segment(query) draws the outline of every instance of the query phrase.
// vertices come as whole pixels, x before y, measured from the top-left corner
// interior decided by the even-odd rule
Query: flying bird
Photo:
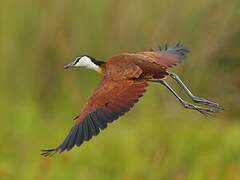
[[[133,53],[122,53],[111,57],[106,62],[98,60],[90,56],[86,55],[79,56],[72,62],[64,66],[65,69],[83,67],[94,70],[103,75],[102,81],[98,85],[92,96],[89,99],[78,116],[74,118],[74,125],[62,143],[55,148],[52,149],[42,150],[41,156],[50,156],[56,153],[60,153],[64,151],[68,151],[75,146],[80,146],[85,141],[89,141],[92,137],[97,135],[112,122],[117,119],[125,113],[128,112],[144,93],[149,82],[159,83],[165,87],[174,95],[184,108],[185,108],[197,111],[205,115],[211,115],[223,109],[218,103],[196,96],[190,91],[177,74],[167,71],[178,64],[182,63],[187,53],[191,52],[180,42],[170,47],[166,46],[161,46],[156,50],[151,49],[150,51]],[[185,92],[189,96],[193,102],[204,106],[198,106],[183,100],[165,80],[166,76],[172,78]]]

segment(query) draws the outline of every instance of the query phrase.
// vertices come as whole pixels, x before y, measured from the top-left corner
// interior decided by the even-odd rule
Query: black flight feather
[[[58,147],[54,149],[42,150],[42,151],[41,155],[46,156],[51,156],[56,153],[60,153],[66,150],[68,150],[67,151],[71,149],[76,145],[76,146],[80,146],[84,141],[88,141],[89,140],[94,136],[100,133],[100,129],[104,129],[108,126],[106,125],[119,117],[119,113],[113,112],[109,112],[105,111],[102,109],[97,109],[97,110],[88,114],[80,124],[75,124],[77,125],[73,126],[69,133],[64,140]]]

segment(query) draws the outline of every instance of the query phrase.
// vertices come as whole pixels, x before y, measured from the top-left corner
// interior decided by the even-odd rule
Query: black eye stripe
[[[77,57],[75,61],[74,60],[74,65],[80,61],[81,57]]]
[[[101,61],[87,55],[84,55],[76,57],[74,63],[73,61],[73,65],[75,65],[80,61],[82,57],[86,57],[90,59],[93,63],[97,65],[101,65],[105,63],[104,61]]]

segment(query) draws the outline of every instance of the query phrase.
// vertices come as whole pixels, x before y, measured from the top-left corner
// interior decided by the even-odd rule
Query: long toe
[[[206,116],[214,116],[214,114],[218,112],[217,110],[209,108],[206,108],[198,106],[195,105],[187,102],[184,102],[184,106],[185,108],[195,110]]]
[[[216,112],[217,111],[211,110],[213,109],[201,108],[196,108],[197,111],[206,116],[214,116]]]
[[[217,103],[210,101],[207,99],[198,97],[194,97],[193,100],[196,104],[197,103],[210,107],[214,108],[219,110],[220,111],[225,109]]]

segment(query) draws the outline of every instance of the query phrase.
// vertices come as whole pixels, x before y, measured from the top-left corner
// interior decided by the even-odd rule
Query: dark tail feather
[[[164,53],[175,55],[177,59],[182,60],[185,58],[186,54],[190,52],[191,51],[187,49],[183,44],[184,43],[179,42],[174,45],[176,46],[169,46],[166,44],[162,46],[159,46],[159,51],[163,52]]]

